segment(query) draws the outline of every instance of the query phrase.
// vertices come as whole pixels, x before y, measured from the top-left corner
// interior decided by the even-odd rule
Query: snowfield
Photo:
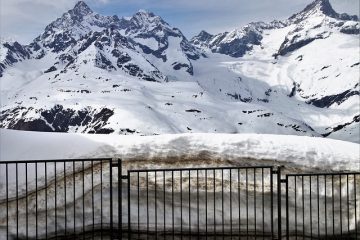
[[[194,165],[210,166],[215,164],[226,165],[230,164],[239,165],[284,165],[297,166],[302,169],[324,171],[331,171],[360,170],[360,144],[337,140],[313,137],[258,134],[173,134],[154,136],[93,135],[89,134],[65,133],[51,133],[35,132],[0,129],[0,157],[1,161],[8,160],[55,159],[82,158],[113,158],[117,157],[126,161],[134,161],[134,166],[140,167],[135,161],[140,160],[144,165],[144,160],[148,160],[150,165],[160,166],[161,163],[184,167]]]
[[[359,143],[360,139],[359,56],[359,25],[357,17],[336,13],[328,0],[315,0],[302,11],[283,21],[249,23],[232,31],[214,35],[204,32],[188,41],[180,31],[155,14],[142,10],[127,18],[100,15],[94,12],[83,2],[77,3],[74,8],[47,26],[44,31],[30,45],[21,45],[15,42],[1,42],[0,52],[7,55],[0,59],[0,96],[1,100],[0,128],[50,132],[87,133],[112,133],[120,135],[148,135],[194,133],[217,133],[295,135],[330,138]]]

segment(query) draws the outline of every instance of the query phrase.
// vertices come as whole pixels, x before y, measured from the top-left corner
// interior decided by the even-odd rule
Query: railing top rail
[[[306,173],[292,174],[288,174],[285,176],[290,177],[298,177],[315,176],[330,176],[347,175],[360,175],[360,172],[333,172],[329,173]]]
[[[198,171],[210,170],[208,171],[215,170],[222,170],[241,169],[272,169],[275,167],[273,166],[235,166],[231,167],[212,167],[186,168],[168,168],[148,169],[134,169],[128,170],[129,173],[138,172],[162,172],[183,171],[193,171],[200,170]]]
[[[50,162],[48,163],[55,162],[72,162],[91,161],[110,161],[114,159],[112,158],[85,158],[83,159],[52,159],[34,160],[24,160],[6,161],[1,161],[0,159],[0,164],[9,164],[26,163],[41,163]]]

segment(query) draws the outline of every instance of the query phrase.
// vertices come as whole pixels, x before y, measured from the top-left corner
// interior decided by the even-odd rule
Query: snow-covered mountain
[[[213,34],[203,31],[189,41],[178,29],[171,26],[159,16],[142,9],[131,17],[103,16],[94,12],[82,1],[46,27],[44,31],[28,45],[22,45],[17,42],[1,42],[0,47],[1,120],[0,127],[25,130],[46,131],[150,135],[168,133],[199,132],[256,133],[321,136],[359,142],[359,102],[359,22],[357,17],[336,13],[327,0],[316,0],[300,12],[283,21],[276,20],[269,23],[255,22],[228,32]]]

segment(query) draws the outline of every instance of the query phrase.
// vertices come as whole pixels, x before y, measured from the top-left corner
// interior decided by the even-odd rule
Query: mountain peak
[[[148,10],[142,9],[138,10],[134,15],[135,16],[141,16],[145,17],[144,16],[148,18],[159,17],[160,19],[160,17],[156,15],[152,12]]]
[[[150,14],[151,12],[145,9],[139,9],[137,13]]]
[[[204,30],[203,30],[197,35],[200,36],[213,36],[211,34]]]
[[[164,25],[168,26],[168,24],[159,16],[150,11],[141,9],[133,15],[130,19],[130,20],[137,28],[148,27],[152,28],[159,25]]]
[[[213,36],[213,35],[209,33],[204,30],[202,30],[199,34],[193,37],[193,41],[194,40],[205,42],[210,40]]]
[[[78,1],[72,10],[76,15],[79,15],[84,16],[88,14],[93,12],[87,4],[83,1],[79,1],[79,3]]]
[[[315,0],[304,8],[302,11],[290,17],[289,20],[290,20],[296,23],[301,21],[311,16],[316,15],[323,15],[341,20],[353,20],[357,21],[358,17],[354,15],[355,16],[351,16],[345,13],[341,14],[338,14],[333,8],[329,1],[330,0]]]
[[[323,13],[328,16],[335,17],[337,14],[330,4],[329,0],[315,0],[315,1],[308,5],[304,10],[305,11],[310,11],[314,9],[315,10],[319,10]]]

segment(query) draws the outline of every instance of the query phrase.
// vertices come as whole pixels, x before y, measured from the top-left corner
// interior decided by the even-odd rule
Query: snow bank
[[[159,164],[164,161],[171,165],[186,165],[186,160],[190,160],[194,164],[208,165],[215,162],[219,162],[223,165],[230,164],[257,165],[282,164],[296,166],[303,168],[311,168],[325,171],[336,170],[360,170],[360,144],[330,139],[299,136],[251,134],[175,134],[152,136],[89,135],[83,134],[31,132],[0,129],[0,160],[60,159],[77,158],[118,157],[128,161],[148,160],[151,165],[155,160]]]
[[[206,165],[257,165],[284,164],[293,172],[300,168],[307,172],[312,171],[347,170],[358,171],[360,167],[359,157],[360,145],[353,143],[330,139],[279,135],[241,134],[182,134],[151,136],[87,135],[83,134],[30,132],[0,129],[0,160],[53,159],[76,158],[117,157],[124,159],[125,168],[145,167],[160,168],[166,164],[173,166]],[[57,203],[57,218],[59,225],[58,230],[64,230],[63,222],[67,221],[70,233],[75,230],[71,227],[76,221],[76,229],[82,229],[83,218],[82,211],[83,206],[91,207],[91,194],[98,200],[100,194],[104,194],[104,206],[109,206],[109,171],[105,168],[102,174],[104,181],[100,186],[99,174],[94,177],[93,188],[90,180],[91,172],[78,172],[67,177],[77,179],[74,183],[63,179],[61,174],[63,170],[61,166],[57,169],[60,174],[56,182],[50,175],[47,186],[40,178],[38,185],[37,197],[40,203],[46,198],[49,203],[48,215],[53,216],[53,204]],[[216,207],[208,210],[210,220],[213,214],[218,216],[215,225],[209,224],[209,229],[218,229],[222,227],[219,216],[225,215],[225,230],[228,231],[230,210],[227,203],[224,214],[222,210],[222,198],[226,203],[233,202],[233,223],[237,226],[240,221],[245,222],[248,218],[250,230],[263,228],[266,232],[270,232],[270,208],[266,204],[263,210],[256,204],[257,222],[252,211],[239,213],[237,207],[255,209],[254,202],[245,202],[245,196],[263,195],[265,204],[270,202],[269,176],[265,172],[264,190],[253,188],[250,180],[248,192],[241,187],[241,200],[237,199],[235,194],[229,195],[229,185],[222,185],[224,192],[216,188]],[[31,194],[34,189],[33,183],[29,183],[29,203],[25,204],[23,177],[19,177],[20,190],[17,194],[9,188],[10,206],[20,205],[19,219],[24,219],[26,205],[35,206],[35,201]],[[138,203],[136,199],[141,195],[139,205],[143,212],[146,205],[144,188],[138,193],[135,181],[130,192],[131,200],[131,221],[136,229],[138,221],[141,229],[145,229],[147,223],[145,218],[138,219],[137,213]],[[175,211],[174,226],[177,231],[182,223],[185,231],[191,220],[188,214],[180,218],[179,182],[179,176],[175,174]],[[6,206],[4,184],[4,174],[0,172],[0,212],[5,212]],[[191,219],[196,219],[197,206],[195,201],[188,206],[186,200],[183,209],[184,213],[192,212]],[[10,226],[9,232],[14,236],[16,232],[16,211],[9,211]],[[172,219],[170,201],[166,201],[166,214],[161,209],[156,214],[162,220],[165,214],[167,219]],[[169,175],[163,175],[164,179],[158,175],[157,186],[160,190],[165,189],[167,197],[171,191],[160,184],[168,181]],[[224,176],[208,176],[207,185],[212,186],[213,182],[229,178],[229,172],[225,172]],[[205,222],[204,205],[200,203],[199,230],[203,230]],[[154,206],[156,202],[161,206],[165,206],[161,194],[156,201],[154,195],[150,195],[149,206]],[[92,211],[85,212],[84,226],[92,226]],[[97,226],[102,219],[100,207],[96,205],[94,222]],[[5,216],[0,216],[0,238],[5,235]],[[66,217],[64,202],[71,210],[76,209],[75,221],[71,216]],[[123,209],[127,208],[128,191],[125,184],[123,190]],[[154,207],[149,210],[151,231],[154,226]],[[104,223],[107,224],[109,219],[109,208],[103,209]],[[35,236],[35,226],[31,220],[29,226],[29,236]],[[117,173],[115,168],[113,191],[117,196]],[[45,217],[44,206],[39,204],[38,214]],[[238,186],[236,172],[231,177],[234,187]],[[191,181],[191,193],[195,197],[195,181]],[[201,202],[205,199],[203,186],[199,191]],[[347,188],[352,202],[354,187]],[[199,182],[205,182],[204,173],[200,171]],[[186,180],[182,189],[190,189],[190,177],[188,186]],[[52,233],[55,225],[49,224],[48,232]],[[127,210],[122,217],[124,224],[127,220]],[[153,175],[149,174],[150,186],[153,185]],[[289,204],[292,210],[295,205],[291,198]],[[114,213],[115,224],[117,224],[117,208]],[[352,216],[350,229],[354,229],[354,220]],[[44,218],[40,218],[39,223],[43,227]],[[167,222],[167,228],[171,228],[173,222]],[[59,193],[54,197],[55,185]],[[320,191],[320,197],[324,199],[325,193]],[[34,219],[34,213],[30,211],[30,219]],[[40,228],[39,235],[44,234],[44,229]],[[260,221],[264,215],[266,225]],[[208,197],[208,201],[215,202],[214,198]],[[84,184],[84,193],[79,191]],[[292,219],[289,225],[296,226]],[[192,227],[197,228],[196,223],[191,223]],[[20,233],[24,234],[24,228],[20,228]],[[188,196],[189,192],[184,191],[184,196]],[[305,199],[309,199],[307,189]],[[163,226],[161,220],[156,223]],[[250,172],[250,179],[255,179]],[[340,214],[336,209],[335,216]],[[117,206],[117,198],[113,205]],[[75,184],[78,191],[74,192]],[[141,177],[140,182],[146,182]],[[239,184],[244,184],[243,178]],[[299,213],[301,206],[297,205]],[[85,200],[81,202],[83,195]]]

